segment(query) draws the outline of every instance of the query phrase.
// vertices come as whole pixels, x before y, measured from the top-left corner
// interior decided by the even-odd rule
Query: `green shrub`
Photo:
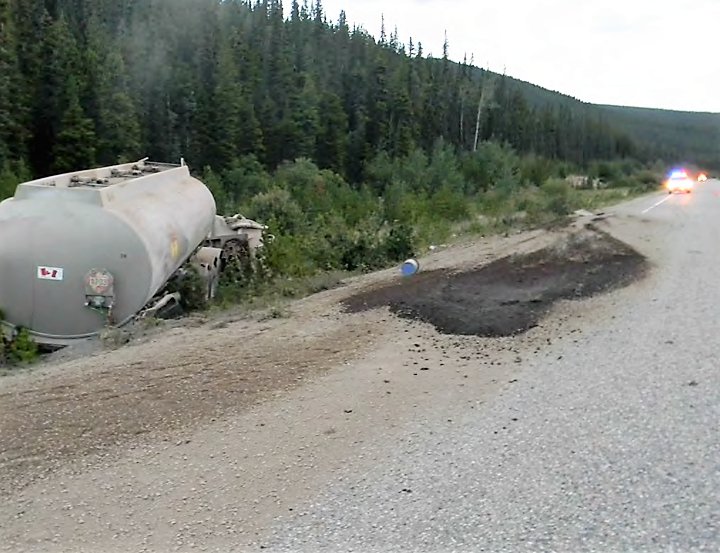
[[[572,200],[573,190],[569,183],[562,179],[555,178],[551,178],[542,185],[541,190],[545,196],[547,209],[552,215],[563,216],[567,215],[573,210]]]
[[[268,257],[269,253],[268,249],[276,247],[274,242],[256,251],[254,256],[235,258],[228,261],[221,275],[216,296],[216,302],[223,303],[229,303],[241,301],[253,295],[259,295],[267,288],[273,277],[273,272]]]
[[[167,288],[168,293],[179,292],[181,297],[180,303],[183,308],[189,311],[200,310],[205,308],[207,304],[207,283],[195,266],[189,265],[184,272],[175,279],[169,282]]]
[[[415,233],[413,229],[410,225],[398,224],[391,228],[384,241],[383,248],[386,260],[392,262],[404,260],[415,255],[416,239]]]
[[[662,177],[657,173],[651,170],[644,169],[638,172],[634,175],[635,177],[642,185],[656,187],[660,185],[662,181]]]
[[[39,356],[39,349],[37,345],[30,335],[26,328],[19,329],[14,337],[8,341],[4,339],[3,352],[6,362],[12,365],[25,365],[33,363]]]
[[[349,271],[361,270],[362,271],[370,271],[381,267],[384,261],[381,248],[379,246],[374,236],[362,232],[357,234],[352,242],[348,244],[341,256],[341,261],[343,268]]]
[[[12,163],[6,161],[0,168],[0,201],[14,195],[17,185],[21,182],[29,180],[32,178],[28,167],[22,162]]]
[[[296,234],[306,225],[306,215],[294,199],[289,191],[282,188],[276,187],[266,192],[260,193],[253,197],[250,203],[250,216],[266,225],[271,226],[277,235],[282,236]]]
[[[550,178],[556,175],[555,163],[551,160],[533,154],[525,156],[521,161],[520,166],[520,176],[523,183],[529,183],[533,185],[539,186]]]

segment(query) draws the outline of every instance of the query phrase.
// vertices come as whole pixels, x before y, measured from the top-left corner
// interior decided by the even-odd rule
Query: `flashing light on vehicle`
[[[685,170],[681,170],[677,169],[679,170],[674,170],[670,173],[669,178],[672,179],[680,179],[687,178],[687,173]]]
[[[697,181],[700,182],[706,182],[707,180],[707,175],[703,173],[700,173],[697,178]]]

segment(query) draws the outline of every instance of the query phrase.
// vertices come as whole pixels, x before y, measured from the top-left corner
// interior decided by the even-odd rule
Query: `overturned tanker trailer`
[[[159,300],[167,283],[192,264],[199,269],[207,284],[207,296],[212,297],[219,274],[229,255],[250,255],[262,245],[264,226],[240,216],[226,217],[217,215],[214,197],[203,183],[192,176],[184,162],[177,165],[144,161],[57,175],[19,184],[13,197],[0,203],[0,308],[5,329],[26,328],[38,344],[65,345],[97,334],[109,325],[122,326]]]

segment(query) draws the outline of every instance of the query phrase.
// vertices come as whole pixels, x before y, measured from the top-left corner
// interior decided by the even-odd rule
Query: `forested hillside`
[[[183,156],[214,192],[220,212],[234,213],[240,210],[269,224],[276,235],[270,262],[281,273],[306,276],[319,270],[375,267],[409,254],[418,243],[442,240],[456,224],[489,225],[522,214],[526,221],[540,221],[544,213],[563,214],[575,204],[561,178],[579,170],[623,186],[641,183],[626,177],[655,158],[596,110],[578,110],[567,104],[534,102],[508,78],[449,61],[448,44],[441,58],[428,59],[421,45],[384,31],[378,41],[340,16],[325,15],[320,0],[308,5],[293,1],[284,13],[280,0],[0,0],[0,199],[11,194],[19,179],[149,157],[156,161],[178,162]],[[653,185],[654,176],[645,174],[643,183]]]
[[[607,114],[607,118],[616,128],[621,129],[633,137],[645,152],[647,156],[651,155],[678,163],[696,164],[720,170],[720,114],[685,112],[640,108],[612,106],[598,106]]]
[[[466,151],[475,147],[475,129],[484,79],[468,65],[424,58],[421,47],[391,35],[381,38],[379,46],[366,32],[350,28],[341,13],[337,23],[328,24],[319,1],[309,9],[293,3],[289,22],[285,21],[279,0],[253,1],[177,0],[2,0],[2,50],[0,54],[0,161],[25,159],[37,175],[144,156],[170,161],[184,156],[194,167],[209,165],[220,171],[245,154],[254,154],[270,171],[283,161],[305,156],[357,183],[363,178],[365,165],[379,151],[402,157],[418,146],[428,151],[439,138]],[[559,108],[533,108],[501,79],[480,120],[479,139],[506,140],[520,151],[582,163],[595,158],[611,159],[634,152],[626,137],[591,117],[581,117]]]
[[[587,103],[561,93],[547,90],[533,84],[508,77],[509,87],[520,92],[531,106],[540,107],[550,106],[559,109],[569,109],[575,113],[583,113],[602,118],[606,123],[625,133],[636,143],[635,156],[643,160],[662,159],[671,164],[689,163],[709,168],[720,169],[720,113],[687,112],[622,106],[598,105]]]

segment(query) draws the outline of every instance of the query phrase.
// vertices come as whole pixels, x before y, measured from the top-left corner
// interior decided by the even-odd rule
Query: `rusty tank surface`
[[[174,165],[142,161],[133,163],[57,175],[19,184],[13,197],[0,203],[0,306],[6,326],[27,328],[38,342],[63,344],[75,339],[96,335],[107,325],[120,326],[133,317],[161,290],[171,276],[212,236],[217,217],[215,200],[207,187],[191,175],[186,164]]]

